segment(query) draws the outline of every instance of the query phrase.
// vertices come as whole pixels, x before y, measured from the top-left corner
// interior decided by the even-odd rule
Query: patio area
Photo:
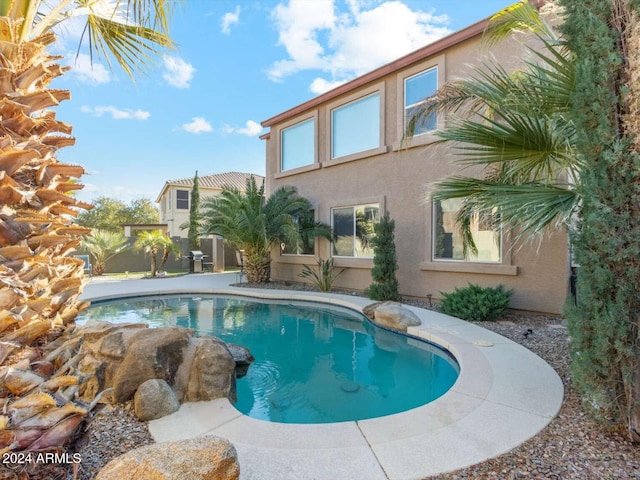
[[[256,420],[242,415],[226,399],[183,405],[177,413],[149,423],[149,428],[156,441],[178,440],[205,434],[212,434],[227,438],[234,444],[238,452],[242,479],[362,479],[414,479],[461,468],[507,452],[544,428],[558,412],[563,398],[563,385],[555,371],[545,362],[525,348],[501,336],[473,324],[431,311],[409,307],[421,319],[422,325],[409,330],[410,334],[442,345],[454,354],[461,366],[460,377],[451,390],[434,402],[399,414],[356,422],[310,425],[279,424]],[[372,301],[362,297],[294,291],[249,289],[229,286],[237,280],[234,273],[221,274],[201,274],[159,279],[108,281],[95,278],[85,288],[82,299],[96,300],[117,297],[181,292],[234,294],[256,297],[323,301],[359,310]]]

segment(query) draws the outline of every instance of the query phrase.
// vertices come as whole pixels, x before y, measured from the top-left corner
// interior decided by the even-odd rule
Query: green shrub
[[[301,272],[298,276],[302,278],[309,279],[321,292],[328,292],[331,290],[333,282],[345,269],[336,270],[333,262],[333,258],[325,260],[317,257],[316,262],[318,267],[317,272],[314,267],[304,264]]]
[[[442,293],[442,299],[440,305],[440,311],[446,314],[469,321],[493,321],[497,318],[505,313],[513,294],[513,290],[506,290],[503,284],[494,288],[490,287],[484,288],[470,283],[469,286],[464,288],[456,288],[454,292],[450,293]]]
[[[391,219],[388,210],[379,222],[375,226],[375,235],[371,241],[374,250],[373,267],[371,271],[373,282],[365,291],[365,295],[372,300],[385,301],[400,301],[399,286],[395,273],[398,268],[396,250],[394,240],[395,222]]]

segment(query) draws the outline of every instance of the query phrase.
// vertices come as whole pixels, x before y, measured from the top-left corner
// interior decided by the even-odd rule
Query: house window
[[[313,164],[315,159],[315,122],[313,118],[284,129],[281,133],[281,171],[284,171],[307,165]]]
[[[334,235],[333,250],[333,256],[360,257],[373,257],[373,249],[371,241],[374,236],[374,225],[379,222],[379,204],[366,204],[357,206],[341,207],[332,209],[332,226]]]
[[[176,209],[183,209],[188,210],[189,208],[189,191],[187,190],[177,190],[176,193]]]
[[[478,251],[477,255],[465,257],[463,253],[463,237],[457,221],[457,215],[462,203],[463,199],[450,199],[441,201],[435,201],[433,205],[433,260],[448,260],[478,262],[501,262],[501,235],[492,229],[492,222],[475,218],[471,219],[471,233]]]
[[[437,91],[438,85],[438,69],[435,67],[430,69],[409,77],[404,80],[404,106],[405,128],[414,113],[425,104],[427,98],[433,95]],[[413,135],[419,135],[436,129],[437,119],[435,114],[431,114],[417,122],[414,126],[413,131]]]
[[[286,242],[281,243],[281,253],[285,255],[314,255],[315,238],[307,233],[307,227],[313,227],[315,223],[315,211],[312,210],[303,214],[294,214],[294,220],[298,228],[300,235],[300,242],[298,246],[285,243]]]
[[[376,93],[365,97],[333,110],[332,115],[332,159],[380,147],[380,94]]]

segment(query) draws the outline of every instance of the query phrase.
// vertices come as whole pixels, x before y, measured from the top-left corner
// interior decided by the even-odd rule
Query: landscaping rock
[[[376,324],[382,327],[406,333],[408,327],[421,325],[421,321],[414,313],[397,302],[377,302],[363,308],[363,312]]]
[[[118,402],[123,402],[131,399],[140,384],[150,379],[165,379],[169,384],[173,384],[177,370],[182,362],[184,350],[189,343],[191,335],[189,330],[179,327],[167,327],[163,328],[144,329],[139,331],[130,339],[126,354],[122,361],[116,370],[113,379],[113,401]]]
[[[181,480],[185,479],[194,480],[235,480],[239,478],[240,469],[235,448],[228,440],[212,436],[204,436],[192,439],[172,442],[167,442],[141,447],[116,458],[110,462],[98,473],[96,480]]]
[[[194,338],[195,351],[191,365],[188,371],[188,381],[182,398],[182,402],[205,401],[225,397],[229,398],[232,402],[236,402],[235,377],[235,363],[225,343],[214,337]]]
[[[235,344],[227,343],[227,347],[236,365],[236,379],[241,378],[247,374],[249,366],[256,360],[248,349],[240,345]]]
[[[178,410],[180,406],[180,404],[174,392],[166,381],[159,379],[152,379],[146,381],[139,386],[134,396],[134,413],[139,420],[146,421],[152,420],[166,416]]]
[[[198,401],[227,397],[234,402],[236,398],[235,382],[236,376],[236,365],[225,343],[216,337],[194,337],[193,330],[175,326],[159,328],[148,328],[146,324],[136,324],[116,325],[105,322],[96,322],[90,325],[77,328],[68,342],[81,341],[84,354],[78,365],[78,371],[89,379],[79,393],[82,398],[89,401],[104,390],[113,389],[102,397],[104,401],[118,403],[129,401],[144,382],[155,379],[162,380],[173,390],[178,401]],[[252,354],[241,346],[233,346],[238,362],[245,367],[253,360]]]

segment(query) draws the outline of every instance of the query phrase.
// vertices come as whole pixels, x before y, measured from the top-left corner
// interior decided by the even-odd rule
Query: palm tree
[[[223,236],[227,242],[244,251],[245,257],[245,268],[248,282],[266,282],[270,280],[271,251],[283,242],[297,248],[304,237],[320,237],[331,238],[331,230],[328,225],[318,222],[298,222],[297,218],[309,218],[312,206],[308,200],[298,194],[294,187],[282,186],[265,199],[264,185],[258,187],[255,179],[252,175],[247,181],[245,192],[235,188],[224,188],[219,197],[208,198],[203,204],[204,209],[202,217],[203,229],[204,234],[214,234]]]
[[[477,252],[471,232],[472,218],[482,218],[492,223],[495,229],[505,228],[513,232],[516,238],[527,238],[553,227],[570,225],[580,204],[580,196],[574,182],[580,175],[581,165],[575,152],[575,128],[567,116],[574,85],[574,60],[555,34],[541,19],[536,8],[525,0],[501,11],[492,18],[486,38],[489,43],[498,41],[515,30],[531,31],[547,49],[529,49],[536,61],[528,62],[521,70],[511,73],[494,63],[478,70],[471,78],[444,85],[411,119],[407,128],[408,137],[423,118],[439,113],[448,115],[446,127],[434,133],[444,141],[452,143],[462,165],[481,167],[482,178],[457,175],[435,183],[432,197],[436,205],[447,199],[463,199],[457,218],[464,242],[465,254]]]
[[[159,231],[145,231],[139,235],[134,245],[135,250],[141,250],[150,255],[151,261],[151,276],[156,277],[158,272],[163,268],[171,253],[179,254],[181,250],[179,246],[174,243],[168,235]],[[160,262],[158,265],[158,254],[160,254]]]
[[[87,22],[85,32],[92,51],[114,60],[129,74],[146,67],[157,49],[173,45],[168,35],[169,2],[165,0],[136,0],[107,2],[96,0],[0,0],[0,210],[0,365],[7,366],[16,362],[14,353],[29,345],[42,346],[44,336],[49,342],[89,304],[77,300],[83,285],[83,261],[70,256],[90,229],[73,225],[72,219],[82,209],[88,209],[92,206],[80,201],[71,194],[83,186],[76,181],[85,173],[81,166],[63,164],[56,159],[58,149],[75,144],[70,125],[59,120],[51,109],[71,97],[68,91],[49,88],[51,81],[67,71],[49,51],[55,40],[54,27],[71,18],[85,15]],[[43,431],[38,448],[59,447],[67,439]],[[15,447],[13,430],[19,427],[12,420],[3,432],[2,450]],[[69,436],[78,425],[77,415],[61,421],[69,425]],[[26,394],[10,389],[14,398]],[[21,372],[34,378],[33,372],[15,369]],[[3,391],[7,385],[3,376],[0,387]]]
[[[432,99],[434,104],[423,112],[454,112],[443,131],[436,133],[445,141],[467,142],[456,147],[464,162],[481,166],[485,178],[455,177],[439,182],[432,196],[435,201],[452,198],[464,199],[463,207],[458,216],[467,246],[474,248],[468,221],[472,215],[487,216],[495,211],[499,216],[495,226],[515,229],[518,236],[530,236],[557,225],[569,226],[576,258],[581,265],[577,283],[578,304],[566,307],[567,323],[571,339],[572,379],[592,414],[605,424],[626,425],[631,440],[640,444],[640,348],[637,341],[640,324],[638,293],[638,145],[638,88],[633,76],[640,63],[637,47],[639,36],[638,3],[604,0],[587,5],[579,0],[566,0],[561,4],[568,10],[561,28],[566,38],[558,40],[550,29],[543,28],[536,11],[526,0],[505,10],[492,19],[497,39],[514,28],[524,27],[534,32],[546,47],[546,53],[536,53],[537,62],[510,76],[495,64],[470,80],[446,86]]]
[[[93,259],[93,273],[98,276],[103,275],[107,261],[116,255],[130,248],[127,242],[127,238],[120,232],[119,233],[97,229],[92,231],[90,235],[84,238],[81,243],[81,247],[89,253]]]

